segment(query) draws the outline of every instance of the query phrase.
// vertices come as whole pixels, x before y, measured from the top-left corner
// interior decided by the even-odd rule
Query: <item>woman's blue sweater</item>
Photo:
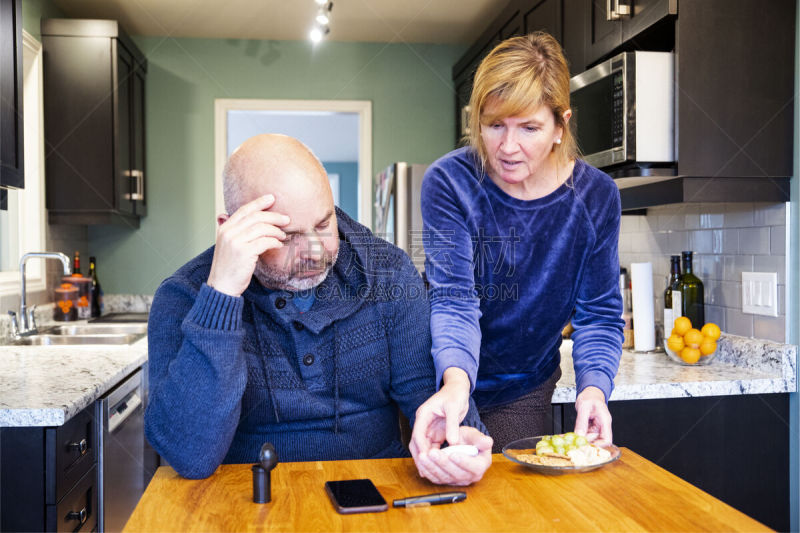
[[[474,401],[480,409],[508,403],[527,393],[546,380],[560,363],[561,330],[572,319],[573,358],[578,392],[591,385],[600,388],[609,399],[621,355],[622,331],[618,249],[620,217],[620,194],[611,177],[578,159],[571,179],[547,196],[529,201],[512,198],[478,170],[473,151],[463,147],[444,156],[428,168],[422,186],[423,237],[426,254],[426,274],[430,283],[432,348],[439,383],[445,369],[452,366],[464,369],[472,380]]]

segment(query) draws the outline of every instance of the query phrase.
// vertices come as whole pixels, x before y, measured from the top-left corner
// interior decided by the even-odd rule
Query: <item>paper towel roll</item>
[[[631,263],[631,270],[632,307],[634,335],[634,351],[650,351],[655,349],[654,295],[653,286],[652,265],[649,261],[644,263]]]

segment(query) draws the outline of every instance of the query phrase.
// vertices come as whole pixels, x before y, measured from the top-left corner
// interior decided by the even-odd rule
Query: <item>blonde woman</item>
[[[611,418],[607,405],[621,356],[622,330],[618,250],[621,199],[612,178],[578,158],[575,140],[570,132],[569,71],[560,46],[552,36],[540,32],[503,41],[483,60],[476,72],[472,94],[469,144],[442,157],[427,170],[422,189],[422,211],[425,232],[426,274],[430,283],[432,350],[440,390],[418,409],[410,447],[422,474],[433,482],[447,482],[459,457],[448,458],[437,449],[445,441],[458,443],[458,425],[467,411],[469,395],[473,397],[497,451],[513,439],[550,433],[551,397],[560,375],[561,330],[572,319],[573,356],[577,386],[575,431],[592,440],[612,442]]]

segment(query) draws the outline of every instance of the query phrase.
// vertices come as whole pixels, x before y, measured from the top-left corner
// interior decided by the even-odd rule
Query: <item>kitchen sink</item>
[[[12,344],[19,345],[125,345],[130,344],[142,338],[145,334],[128,334],[118,333],[116,334],[73,335],[53,334],[39,334],[18,338]]]
[[[54,326],[42,332],[52,335],[61,335],[65,336],[84,335],[123,334],[142,334],[147,332],[147,323],[129,323],[127,324],[88,324],[60,325]]]
[[[146,335],[147,329],[147,323],[126,323],[124,324],[66,324],[53,326],[42,330],[37,334],[14,339],[11,343],[15,345],[127,345],[137,341]]]

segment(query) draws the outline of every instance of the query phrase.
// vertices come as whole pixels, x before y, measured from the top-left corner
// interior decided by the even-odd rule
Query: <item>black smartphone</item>
[[[370,479],[356,479],[352,480],[330,481],[325,482],[325,489],[335,509],[342,514],[386,511],[388,507],[387,503]]]

